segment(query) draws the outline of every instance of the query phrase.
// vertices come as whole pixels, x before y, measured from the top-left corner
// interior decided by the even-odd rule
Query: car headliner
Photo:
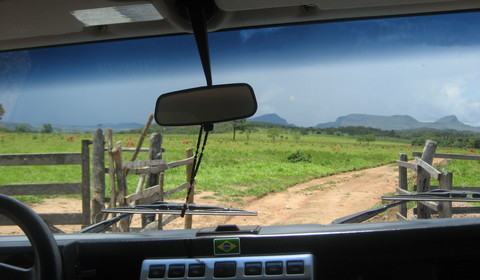
[[[70,0],[24,0],[20,1],[12,0],[2,0],[0,4],[0,51],[89,42],[129,38],[191,33],[191,28],[184,3],[191,0],[125,1],[99,0],[84,0],[80,1]],[[208,7],[207,15],[209,32],[251,27],[269,26],[288,23],[292,24],[299,23],[390,16],[394,16],[455,11],[464,11],[480,9],[480,1],[476,0],[275,0],[192,0],[206,2]],[[164,19],[158,20],[87,27],[72,15],[72,11],[108,7],[142,4],[151,3],[159,12]]]

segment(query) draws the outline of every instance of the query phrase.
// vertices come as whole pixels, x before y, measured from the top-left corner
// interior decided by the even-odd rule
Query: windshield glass
[[[399,172],[395,164],[401,152],[413,158],[412,152],[421,152],[428,138],[439,143],[436,152],[475,155],[480,143],[480,13],[454,14],[362,20],[264,28],[211,33],[209,39],[213,84],[247,83],[254,89],[258,105],[258,112],[249,119],[216,124],[209,137],[194,186],[193,203],[238,208],[259,212],[257,217],[193,216],[193,228],[222,224],[259,225],[319,223],[328,224],[337,218],[382,205],[382,196],[396,194]],[[113,147],[119,140],[124,148],[121,155],[123,171],[134,166],[125,167],[128,162],[162,158],[167,164],[189,158],[186,149],[197,147],[198,126],[162,127],[152,123],[143,142],[141,134],[160,94],[207,85],[193,35],[171,36],[35,49],[0,53],[0,154],[47,153],[82,153],[82,140],[91,140],[96,129],[106,135],[108,127],[113,130]],[[4,156],[0,160],[0,190],[27,203],[40,213],[82,213],[82,194],[55,189],[38,194],[31,191],[31,184],[76,183],[83,181],[81,164],[59,160],[61,165],[40,165],[24,166],[26,161],[9,161]],[[188,190],[168,194],[189,180],[184,165],[147,176],[140,172],[126,172],[126,190],[122,193],[118,173],[107,173],[115,160],[106,138],[105,171],[100,179],[93,168],[89,175],[90,199],[98,199],[98,181],[103,181],[105,202],[92,202],[91,210],[111,206],[112,188],[116,189],[115,207],[126,197],[149,187],[162,185],[165,201],[184,202]],[[436,158],[432,164],[441,172],[453,172],[453,186],[474,186],[478,178],[479,160],[464,161]],[[134,156],[133,151],[142,142],[148,152],[150,133],[162,133],[161,148],[153,158],[145,150]],[[373,219],[377,222],[396,220],[396,207]],[[66,224],[56,226],[66,232],[79,231],[81,224]],[[178,218],[165,225],[166,229],[184,227],[184,219]],[[413,191],[416,174],[409,172],[407,190]],[[15,229],[0,226],[0,234],[16,233]],[[135,215],[131,227],[139,228],[142,223]],[[97,221],[111,217],[105,214],[92,214]],[[89,159],[95,158],[93,146],[86,142],[90,154]],[[24,187],[12,192],[12,183]],[[124,203],[135,204],[132,198]]]

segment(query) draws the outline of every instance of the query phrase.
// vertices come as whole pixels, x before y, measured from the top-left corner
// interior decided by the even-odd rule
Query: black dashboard
[[[81,234],[55,235],[61,250],[64,270],[64,279],[135,279],[188,280],[217,279],[246,280],[269,279],[273,280],[342,279],[474,279],[480,272],[480,244],[478,237],[480,230],[480,219],[476,218],[420,220],[404,222],[376,223],[325,226],[317,225],[270,226],[260,228],[258,232],[241,234],[224,232],[198,235],[199,230],[175,230],[138,233],[108,234]],[[2,262],[16,261],[17,266],[22,260],[28,266],[30,248],[24,236],[0,237],[0,257]]]

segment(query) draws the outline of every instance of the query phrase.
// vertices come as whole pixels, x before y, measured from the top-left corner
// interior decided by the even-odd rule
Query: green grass
[[[480,192],[480,161],[468,160],[450,160],[447,165],[440,167],[439,170],[443,172],[453,172],[452,181],[452,185],[456,187],[479,187]],[[480,203],[470,203],[475,206],[480,206]],[[438,185],[438,181],[435,181],[435,184]]]
[[[218,200],[238,202],[240,197],[249,196],[262,196],[269,193],[283,191],[290,186],[316,178],[353,170],[358,170],[390,163],[398,159],[398,153],[410,153],[411,146],[403,142],[397,142],[393,139],[378,140],[369,144],[360,144],[352,137],[313,135],[306,135],[296,139],[288,134],[274,142],[264,133],[251,133],[248,141],[244,135],[238,135],[236,141],[231,141],[231,134],[211,134],[197,178],[196,192],[201,193],[206,191],[213,192]],[[0,141],[0,154],[25,153],[78,152],[81,147],[81,139],[91,139],[91,135],[83,134],[74,137],[72,142],[66,141],[66,137],[77,135],[54,134],[24,134],[8,133]],[[80,166],[36,166],[34,167],[0,167],[0,185],[15,183],[52,182],[76,182],[80,180]],[[176,135],[166,134],[163,140],[164,153],[163,158],[169,162],[185,158],[185,150],[196,145],[197,135]],[[171,189],[185,182],[185,167],[165,171],[165,179],[166,189]],[[291,162],[288,156],[297,151],[310,155],[308,161]],[[115,134],[114,141],[127,142],[127,138],[132,138],[134,143],[138,141],[138,135]],[[134,192],[139,176],[129,174],[128,179],[129,192]],[[129,160],[132,154],[123,152],[125,160]],[[138,160],[146,159],[146,153],[141,153]],[[182,192],[174,197],[180,198],[186,196]],[[421,151],[421,147],[414,149]]]
[[[439,168],[440,171],[447,172],[453,172],[453,186],[466,187],[480,187],[480,161],[468,160],[451,160],[448,164]]]

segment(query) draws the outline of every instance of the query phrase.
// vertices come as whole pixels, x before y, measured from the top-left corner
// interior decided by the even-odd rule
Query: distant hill
[[[380,116],[376,115],[356,114],[350,114],[350,115],[338,117],[335,122],[322,123],[315,126],[318,128],[341,127],[356,126],[360,126],[376,128],[384,130],[408,130],[424,128],[442,130],[471,131],[480,132],[480,127],[476,127],[464,124],[458,120],[456,116],[453,115],[444,117],[434,122],[421,122],[410,116],[406,115]]]
[[[145,126],[143,124],[135,123],[120,123],[116,124],[110,123],[105,124],[91,125],[60,125],[52,124],[54,132],[71,133],[75,133],[92,132],[99,128],[105,129],[107,128],[111,128],[115,131],[123,131],[141,127]],[[22,126],[22,125],[27,127],[29,131],[33,131],[40,132],[43,128],[43,124],[33,124],[19,123],[5,122],[0,125],[9,130],[14,130],[18,126]]]
[[[106,128],[110,128],[118,130],[125,130],[137,128],[145,126],[143,125],[145,124],[135,123],[108,123],[104,124],[98,125],[95,127]]]
[[[288,126],[296,126],[293,124],[291,124],[287,122],[287,121],[276,114],[272,113],[273,114],[267,114],[257,117],[255,117],[247,119],[248,122],[257,122],[270,123],[283,125]]]
[[[5,122],[1,123],[0,121],[0,128],[2,127],[7,129],[9,130],[13,130],[17,127],[19,126],[23,126],[29,130],[30,131],[34,131],[35,129],[35,127],[29,124],[19,123],[9,122]]]

